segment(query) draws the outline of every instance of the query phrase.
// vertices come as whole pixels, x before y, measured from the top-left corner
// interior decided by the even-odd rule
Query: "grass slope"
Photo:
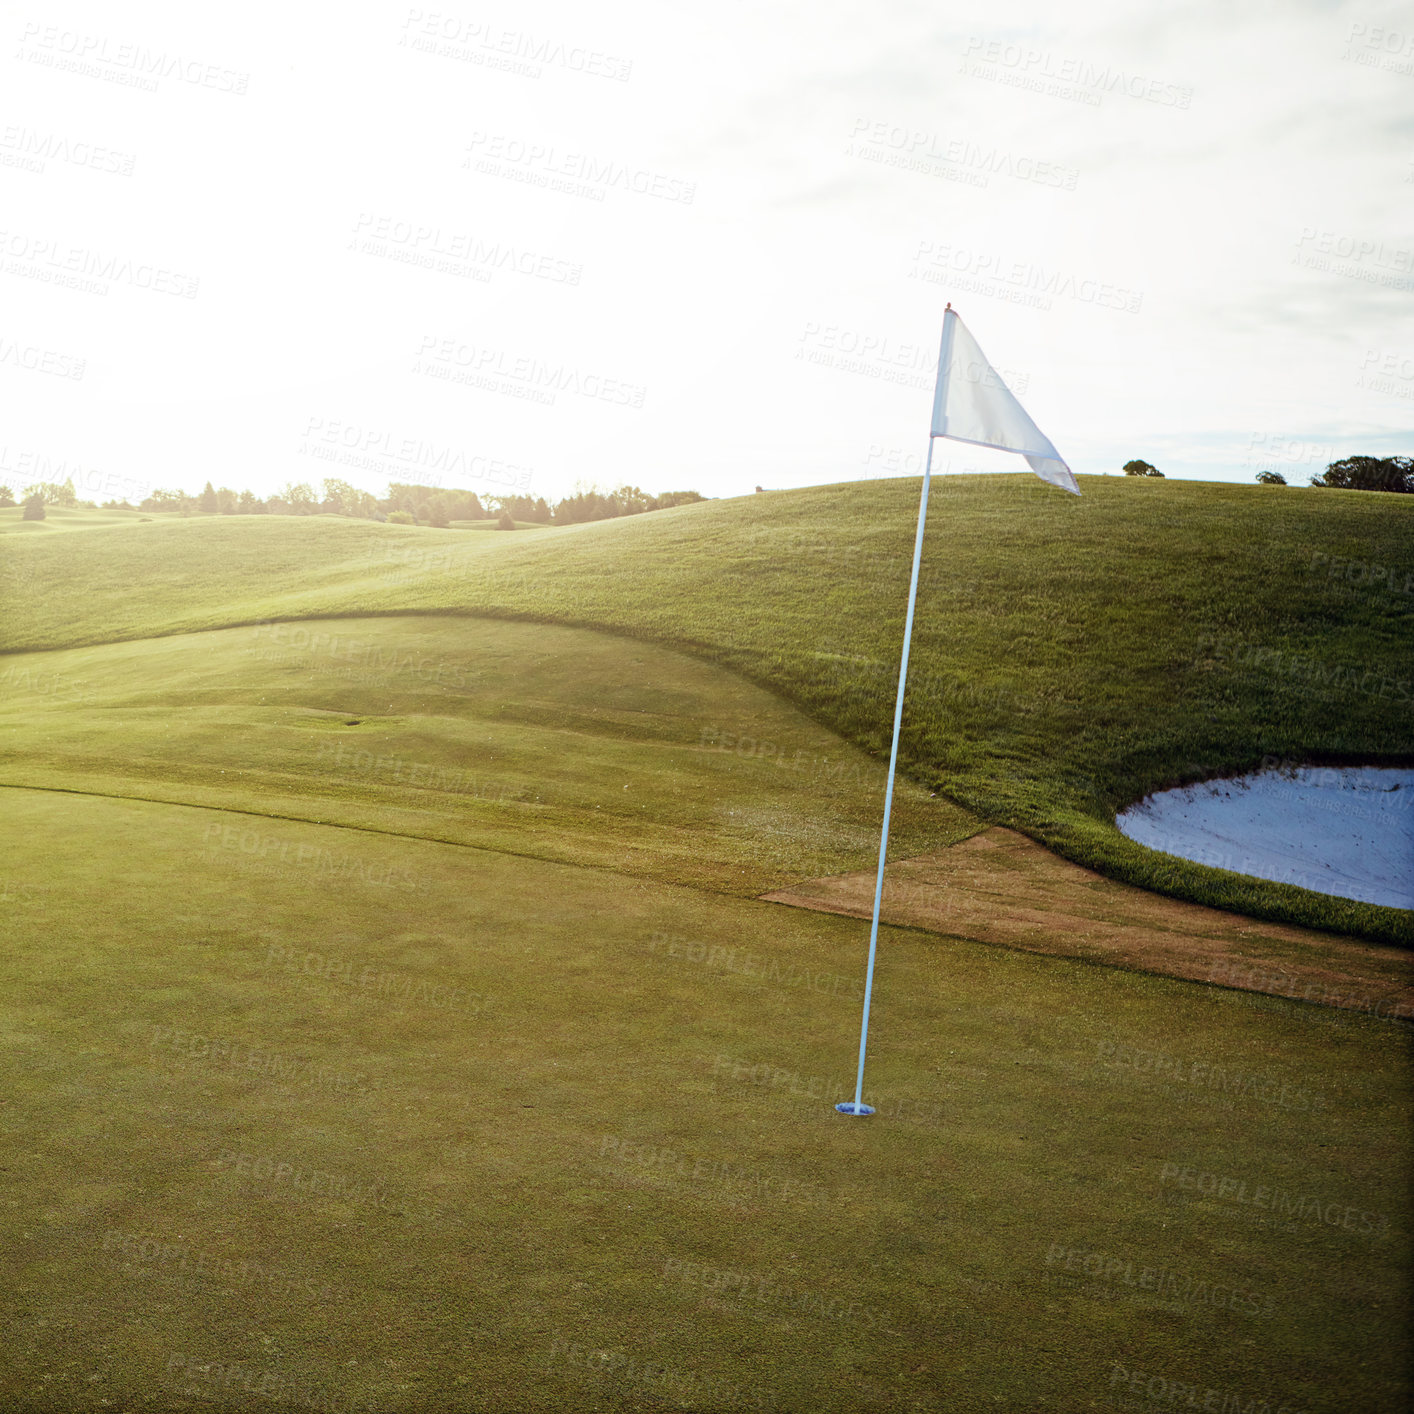
[[[0,704],[0,782],[216,806],[252,814],[332,822],[604,867],[752,896],[791,881],[867,867],[877,854],[884,773],[879,763],[765,690],[711,663],[638,640],[548,625],[425,615],[266,625],[27,655],[16,662]],[[894,847],[913,854],[942,847],[982,828],[968,813],[906,781],[896,792]],[[245,820],[241,828],[258,838],[260,822]]]
[[[0,1404],[13,1411],[290,1408],[469,1411],[776,1408],[785,1411],[1086,1410],[1117,1407],[1131,1372],[1218,1392],[1209,1407],[1392,1411],[1408,1408],[1407,1032],[1387,1022],[1312,1009],[1293,1017],[1258,997],[884,928],[867,1094],[881,1113],[867,1123],[837,1116],[828,1102],[849,1092],[861,947],[859,923],[580,867],[309,824],[271,826],[280,846],[257,857],[242,846],[240,817],[199,808],[11,790],[0,928],[3,1317]]]
[[[1112,825],[1115,811],[1152,789],[1250,768],[1267,758],[1333,762],[1414,760],[1409,723],[1414,675],[1414,507],[1400,496],[1085,477],[1080,500],[1023,476],[944,479],[934,487],[902,750],[903,768],[987,820],[1009,825],[1110,876],[1222,908],[1406,944],[1414,940],[1409,913],[1336,900],[1239,874],[1158,855],[1127,842]],[[20,536],[7,545],[11,611],[4,622],[5,648],[51,648],[276,618],[423,612],[488,614],[593,626],[682,646],[745,672],[875,755],[887,752],[918,482],[902,480],[760,495],[519,538],[312,520],[208,518],[140,524],[96,538]]]
[[[154,518],[135,510],[75,508],[48,506],[43,520],[24,520],[22,506],[0,507],[0,535],[44,535],[59,531],[111,528]]]

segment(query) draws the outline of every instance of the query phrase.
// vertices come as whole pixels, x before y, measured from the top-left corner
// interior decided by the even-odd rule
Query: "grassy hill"
[[[1151,790],[1253,768],[1266,758],[1325,762],[1414,760],[1414,533],[1414,506],[1393,495],[1087,477],[1079,500],[1022,475],[940,479],[931,506],[901,761],[908,774],[986,820],[1018,828],[1069,858],[1143,887],[1250,914],[1408,944],[1414,937],[1409,915],[1270,884],[1140,849],[1113,828],[1114,812]],[[918,482],[904,479],[765,494],[521,537],[386,526],[324,518],[160,518],[89,538],[30,535],[7,541],[3,649],[56,648],[279,619],[431,612],[499,616],[603,628],[684,648],[742,671],[877,757],[887,753]]]

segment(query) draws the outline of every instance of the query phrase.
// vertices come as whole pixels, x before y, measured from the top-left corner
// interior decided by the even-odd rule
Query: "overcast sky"
[[[1339,455],[1414,453],[1414,19],[1407,6],[1321,3],[1106,4],[752,3],[452,4],[198,7],[22,2],[7,13],[0,91],[0,483],[74,476],[81,495],[142,497],[153,486],[276,488],[335,475],[382,495],[389,479],[558,497],[589,483],[726,495],[921,470],[943,307],[948,300],[1075,472],[1112,474],[1136,456],[1177,477],[1249,482],[1268,465],[1298,483]],[[1020,459],[940,442],[939,470],[1017,470]]]

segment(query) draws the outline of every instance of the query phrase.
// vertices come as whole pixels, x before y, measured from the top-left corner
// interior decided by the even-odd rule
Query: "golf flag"
[[[1039,429],[992,366],[954,310],[949,306],[944,315],[938,377],[933,408],[931,435],[1022,454],[1033,471],[1044,480],[1079,496],[1077,481],[1048,438]]]
[[[944,315],[937,384],[918,517],[896,700],[871,926],[854,1100],[835,1104],[837,1112],[855,1116],[874,1115],[875,1109],[863,1102],[863,1080],[892,803],[930,484],[934,438],[942,437],[1023,454],[1030,468],[1042,479],[1079,496],[1079,489],[1072,473],[992,367],[949,303]]]

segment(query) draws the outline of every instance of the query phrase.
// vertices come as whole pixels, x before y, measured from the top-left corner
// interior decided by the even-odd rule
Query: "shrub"
[[[1256,474],[1256,481],[1262,484],[1287,485],[1285,478],[1278,472],[1271,470],[1263,470]]]
[[[411,525],[415,524],[415,520],[413,516],[410,512],[403,510],[395,510],[388,514],[387,519],[389,523],[401,525]]]
[[[45,503],[42,495],[35,493],[26,498],[22,515],[22,519],[28,521],[38,521],[46,518]]]
[[[1380,458],[1365,456],[1352,456],[1330,464],[1323,473],[1310,477],[1311,485],[1321,486],[1414,494],[1414,459],[1399,456]]]
[[[515,522],[509,511],[502,511],[497,522],[497,529],[512,531],[516,529]]]

